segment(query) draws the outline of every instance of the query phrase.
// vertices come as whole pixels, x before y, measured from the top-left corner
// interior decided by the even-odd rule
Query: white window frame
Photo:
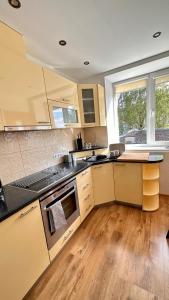
[[[139,76],[124,80],[112,83],[111,82],[112,88],[112,103],[113,109],[111,110],[114,114],[110,116],[108,113],[109,120],[111,118],[113,119],[112,126],[111,130],[113,131],[114,135],[112,135],[112,142],[114,143],[119,142],[119,124],[118,117],[117,104],[118,106],[117,98],[115,92],[115,85],[120,84],[126,83],[143,79],[147,79],[147,96],[146,115],[146,119],[147,139],[147,143],[145,144],[130,144],[129,143],[130,147],[135,146],[169,146],[169,141],[155,141],[155,78],[169,74],[169,68],[162,70],[153,72]],[[109,131],[110,129],[110,125],[108,129]]]

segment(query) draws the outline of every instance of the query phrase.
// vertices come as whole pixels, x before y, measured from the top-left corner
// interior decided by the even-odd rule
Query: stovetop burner
[[[26,189],[32,191],[39,192],[47,188],[51,185],[59,182],[68,176],[70,176],[72,172],[70,168],[63,167],[63,168],[57,166],[53,166],[43,171],[39,172],[18,180],[10,184],[11,185],[15,187]]]

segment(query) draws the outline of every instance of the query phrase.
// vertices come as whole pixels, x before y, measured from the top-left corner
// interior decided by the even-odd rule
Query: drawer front
[[[94,206],[93,195],[92,191],[91,193],[88,194],[82,199],[80,207],[80,211],[81,221],[83,221],[87,216]]]
[[[84,205],[83,205],[81,210],[80,213],[81,218],[81,222],[85,219],[92,209],[93,207],[94,206],[92,197],[89,197],[86,201]]]
[[[90,182],[85,183],[87,182],[84,183],[84,184],[79,187],[78,188],[78,195],[80,203],[82,201],[83,201],[84,198],[90,193],[92,193],[92,183]]]
[[[85,170],[79,174],[78,174],[76,178],[77,180],[78,189],[83,188],[86,184],[91,183],[92,183],[91,168],[89,168]]]
[[[77,219],[69,228],[58,241],[50,250],[49,252],[50,260],[51,262],[60,251],[63,247],[73,234],[80,225],[81,221],[79,216]]]

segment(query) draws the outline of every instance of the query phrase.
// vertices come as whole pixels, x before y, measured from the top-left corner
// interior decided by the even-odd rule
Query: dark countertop
[[[80,150],[76,149],[68,152],[70,153],[70,154],[78,152],[90,151],[94,150],[105,149],[109,147],[107,146],[94,146],[90,148],[83,148]]]
[[[38,199],[45,193],[59,184],[64,181],[70,178],[75,176],[79,173],[91,166],[93,165],[107,163],[112,162],[116,162],[118,161],[115,159],[103,159],[105,160],[100,160],[95,162],[77,161],[78,162],[74,165],[67,163],[63,163],[58,166],[54,166],[50,168],[54,169],[61,168],[65,169],[70,170],[69,174],[61,180],[53,182],[53,184],[45,190],[44,190],[40,192],[33,192],[22,188],[14,187],[9,185],[5,185],[4,188],[4,195],[5,201],[0,201],[0,222],[4,220],[13,214],[17,212],[34,201]],[[158,163],[163,161],[163,156],[161,155],[151,155],[150,153],[149,159],[148,161],[144,161],[134,160],[126,161],[125,159],[125,162],[136,163]],[[119,163],[124,161],[122,160],[117,162],[120,162]]]

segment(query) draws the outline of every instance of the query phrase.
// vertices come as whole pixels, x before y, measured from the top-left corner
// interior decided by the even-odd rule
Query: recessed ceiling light
[[[84,61],[84,65],[89,65],[89,61]]]
[[[156,31],[153,35],[153,38],[157,38],[161,36],[161,32],[159,31],[157,33]]]
[[[60,40],[59,43],[59,45],[64,46],[68,43],[64,40]]]
[[[20,8],[21,6],[21,2],[18,0],[8,0],[8,3],[14,8]]]

